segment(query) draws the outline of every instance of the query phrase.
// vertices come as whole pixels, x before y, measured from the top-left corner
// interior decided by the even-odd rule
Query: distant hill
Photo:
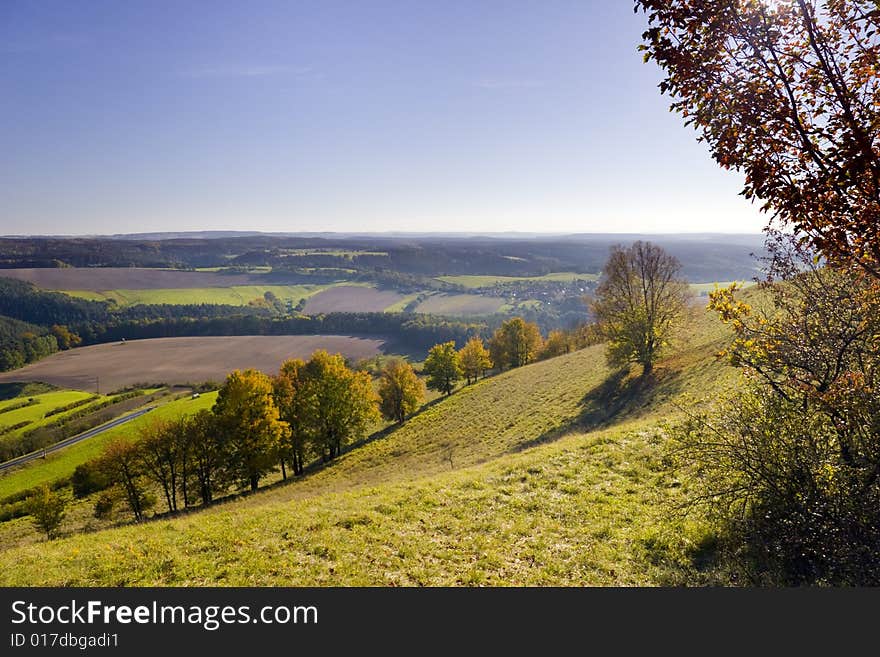
[[[375,275],[379,272],[430,277],[457,275],[536,276],[557,272],[599,273],[613,244],[627,244],[637,239],[652,240],[682,260],[684,277],[695,283],[753,278],[760,265],[753,255],[762,253],[762,236],[713,234],[675,235],[584,234],[566,236],[530,234],[269,234],[253,232],[207,231],[193,233],[154,233],[100,237],[30,237],[0,238],[0,269],[79,267],[140,267],[188,269],[210,267],[269,267],[279,270],[334,268]]]

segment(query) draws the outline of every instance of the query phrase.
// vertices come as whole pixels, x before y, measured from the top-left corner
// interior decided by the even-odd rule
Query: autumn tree
[[[154,504],[154,500],[148,493],[138,446],[134,443],[121,438],[116,438],[107,444],[98,460],[96,465],[109,482],[120,490],[137,523],[145,518],[146,511]]]
[[[672,97],[672,108],[697,130],[720,166],[745,172],[744,197],[759,200],[771,219],[805,235],[831,263],[853,263],[880,278],[880,38],[880,11],[875,0],[777,0],[635,0],[635,8],[645,10],[649,25],[643,36],[645,59],[657,62],[666,75],[659,89]]]
[[[43,485],[27,500],[26,507],[27,511],[31,516],[34,524],[38,529],[46,534],[47,541],[51,539],[61,524],[65,516],[66,502],[59,494],[53,491],[48,486]]]
[[[393,359],[386,364],[382,370],[379,384],[380,410],[384,418],[402,424],[406,417],[416,411],[424,400],[425,394],[425,385],[417,376],[409,363],[401,359]]]
[[[693,415],[677,434],[684,447],[675,453],[696,472],[692,502],[705,505],[722,524],[723,552],[734,567],[756,583],[783,585],[816,584],[880,585],[880,317],[880,299],[874,294],[870,280],[848,268],[821,267],[815,263],[815,254],[789,239],[778,237],[769,244],[773,259],[769,281],[761,286],[761,304],[748,303],[734,286],[712,293],[710,305],[733,330],[734,338],[726,354],[732,364],[742,368],[747,377],[737,394],[716,407]]]
[[[80,345],[82,340],[79,335],[69,330],[68,326],[55,324],[51,326],[51,333],[55,336],[59,350],[66,350]]]
[[[279,412],[274,402],[272,381],[268,376],[256,370],[249,369],[244,371],[236,370],[230,374],[219,391],[213,410],[216,417],[217,428],[221,433],[225,442],[229,468],[239,481],[248,483],[252,491],[257,490],[261,478],[271,471],[277,462],[277,455],[282,440],[288,430],[287,424],[279,419]]]
[[[160,486],[163,492],[169,512],[178,511],[178,489],[184,478],[181,471],[183,467],[183,435],[181,423],[169,420],[152,420],[138,430],[138,453],[144,474]]]
[[[677,278],[681,266],[678,260],[659,247],[648,242],[637,241],[629,247],[614,246],[603,270],[603,277],[597,289],[592,310],[608,343],[607,356],[610,364],[618,367],[632,362],[641,365],[645,375],[650,373],[657,359],[668,344],[674,328],[685,312],[690,294],[687,285]]]
[[[227,479],[225,466],[230,460],[226,454],[226,446],[215,415],[204,408],[193,415],[183,419],[183,427],[188,443],[188,453],[191,474],[198,487],[198,492],[204,506],[212,504],[215,494],[225,489]]]
[[[283,363],[278,374],[273,381],[275,403],[279,410],[280,418],[288,424],[290,430],[281,443],[281,462],[283,478],[286,478],[285,462],[289,462],[295,475],[301,475],[304,470],[308,444],[309,405],[305,390],[305,362],[299,359],[289,359]]]
[[[463,373],[469,385],[474,382],[492,367],[492,363],[489,352],[486,348],[484,342],[480,337],[474,336],[469,339],[459,352],[459,359]]]
[[[432,389],[450,395],[463,374],[459,356],[456,350],[454,341],[434,345],[429,351],[422,370],[429,376],[427,386]]]
[[[495,366],[501,369],[505,367],[515,368],[528,364],[536,358],[542,347],[542,338],[537,324],[527,322],[518,316],[503,322],[500,328],[495,331],[489,342],[489,348],[491,359]]]
[[[547,338],[542,347],[540,354],[541,359],[551,358],[565,354],[570,353],[574,347],[574,342],[570,334],[561,330],[554,330],[549,333]]]
[[[339,455],[348,442],[363,437],[371,424],[379,420],[377,397],[373,390],[371,377],[367,372],[353,371],[346,366],[345,359],[339,354],[331,355],[325,351],[321,350],[315,352],[302,369],[303,384],[299,392],[304,405],[302,430],[325,463]]]

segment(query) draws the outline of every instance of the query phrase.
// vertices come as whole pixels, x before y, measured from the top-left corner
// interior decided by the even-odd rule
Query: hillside
[[[435,403],[401,427],[351,450],[338,462],[296,481],[200,513],[10,549],[4,553],[5,562],[17,565],[0,573],[0,584],[128,585],[491,584],[646,584],[711,581],[715,573],[698,569],[710,540],[695,519],[670,518],[671,504],[687,485],[674,479],[664,466],[661,421],[678,412],[677,405],[688,394],[703,396],[734,380],[736,373],[713,358],[725,334],[714,319],[699,311],[686,329],[688,341],[658,366],[655,381],[610,375],[599,346],[521,368],[483,381]]]

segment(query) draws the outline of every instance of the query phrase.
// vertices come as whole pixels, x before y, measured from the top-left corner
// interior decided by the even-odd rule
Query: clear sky
[[[228,229],[279,231],[367,231],[758,232],[765,218],[739,195],[741,176],[720,169],[655,88],[661,76],[654,65],[644,65],[636,49],[645,18],[634,14],[630,0],[437,1],[330,1],[31,1],[0,1],[0,234],[63,234]]]

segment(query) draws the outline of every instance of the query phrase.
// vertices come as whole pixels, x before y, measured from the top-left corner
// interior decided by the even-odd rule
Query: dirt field
[[[361,286],[354,286],[345,285],[330,288],[309,298],[303,310],[304,314],[313,314],[337,312],[379,312],[403,299],[404,295],[392,291],[382,290]]]
[[[222,274],[218,273],[136,268],[37,268],[33,269],[0,269],[0,276],[32,282],[40,288],[52,290],[75,290],[90,291],[181,288],[224,287],[263,284],[266,279],[257,274]]]
[[[497,312],[505,302],[503,298],[465,294],[439,294],[430,296],[416,308],[416,312],[446,315],[485,315]]]
[[[382,344],[381,340],[332,335],[328,336],[248,336],[159,338],[89,346],[58,353],[20,369],[0,374],[0,383],[40,381],[67,388],[95,391],[97,376],[100,392],[105,393],[136,383],[194,383],[208,380],[222,381],[227,373],[235,369],[255,368],[274,374],[283,360],[291,357],[308,358],[315,350],[324,349],[332,353],[340,353],[354,360],[370,357],[378,353]]]

